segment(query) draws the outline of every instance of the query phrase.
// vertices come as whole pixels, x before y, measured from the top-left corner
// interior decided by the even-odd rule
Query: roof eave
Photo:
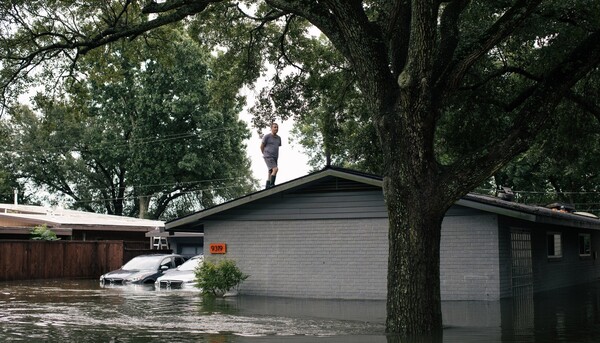
[[[532,214],[506,208],[500,207],[496,205],[493,205],[470,200],[463,199],[459,199],[455,204],[483,211],[518,219],[535,222],[536,220],[536,216]]]
[[[557,213],[532,213],[524,211],[500,206],[497,204],[487,204],[487,203],[474,200],[463,199],[457,201],[455,204],[505,216],[511,218],[519,219],[531,222],[550,225],[559,225],[577,228],[600,230],[600,221],[592,219],[573,217],[577,214]],[[540,209],[537,211],[543,211],[546,209]]]
[[[363,183],[378,187],[382,187],[382,180],[359,175],[356,175],[333,169],[326,169],[279,185],[278,186],[259,191],[217,206],[165,223],[165,230],[171,230],[176,227],[181,226],[195,222],[212,215],[239,206],[279,193],[287,191],[301,186],[308,183],[316,181],[325,177],[332,176]]]

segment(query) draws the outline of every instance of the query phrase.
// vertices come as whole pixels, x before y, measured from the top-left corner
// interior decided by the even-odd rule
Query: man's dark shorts
[[[273,168],[277,167],[277,160],[271,157],[264,157],[265,162],[269,170],[273,169]]]

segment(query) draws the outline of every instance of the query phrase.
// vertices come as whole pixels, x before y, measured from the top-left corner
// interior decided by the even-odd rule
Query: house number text
[[[224,243],[211,243],[209,246],[210,253],[213,254],[226,254],[226,244]]]

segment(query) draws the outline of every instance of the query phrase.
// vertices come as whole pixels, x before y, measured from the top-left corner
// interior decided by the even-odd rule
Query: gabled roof
[[[376,175],[335,167],[328,167],[324,169],[270,188],[259,191],[224,203],[165,223],[165,231],[178,231],[177,227],[190,227],[206,218],[224,211],[268,197],[276,194],[298,189],[309,187],[317,182],[327,178],[336,178],[355,182],[375,187],[382,188],[382,177]],[[504,200],[492,196],[470,193],[457,201],[456,205],[462,206],[509,217],[534,222],[600,230],[600,220],[575,214],[555,211],[544,207],[527,205]]]
[[[329,167],[324,169],[293,180],[280,184],[268,189],[264,189],[201,211],[179,218],[166,222],[165,227],[166,230],[171,230],[176,227],[181,226],[188,225],[214,214],[261,199],[280,193],[308,186],[312,183],[330,177],[342,179],[381,188],[382,186],[382,178],[376,175],[364,173],[352,170],[335,167]]]

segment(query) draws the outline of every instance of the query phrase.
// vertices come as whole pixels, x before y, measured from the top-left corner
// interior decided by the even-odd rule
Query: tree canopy
[[[9,148],[0,154],[5,166],[10,166],[17,176],[49,191],[67,196],[73,203],[73,207],[104,213],[166,219],[181,215],[248,192],[253,183],[243,141],[250,136],[245,124],[237,118],[240,108],[239,99],[212,95],[210,90],[213,74],[210,70],[210,57],[196,43],[175,30],[164,32],[159,36],[126,44],[116,42],[83,57],[78,66],[79,78],[64,85],[65,90],[49,95],[38,94],[33,100],[33,110],[27,106],[13,107],[5,127]]]
[[[495,175],[493,181],[495,185],[502,185],[511,187],[515,194],[516,201],[544,206],[557,201],[571,205],[578,211],[590,212],[600,216],[600,208],[598,200],[600,189],[600,176],[597,171],[597,167],[600,162],[600,123],[597,118],[586,113],[576,106],[570,106],[564,104],[556,110],[563,112],[561,117],[547,130],[540,135],[531,149],[518,157]]]
[[[3,69],[0,78],[5,103],[9,103],[11,92],[18,91],[39,64],[62,60],[69,71],[86,53],[122,38],[143,39],[148,33],[169,23],[184,22],[202,44],[221,53],[220,60],[229,72],[228,86],[253,81],[264,72],[264,62],[274,66],[273,87],[265,90],[256,108],[255,126],[276,116],[299,116],[322,131],[324,145],[329,152],[335,152],[335,141],[345,117],[349,121],[371,120],[381,151],[381,170],[389,219],[387,331],[410,334],[442,329],[439,280],[439,248],[441,223],[447,209],[459,198],[482,183],[535,143],[537,135],[560,118],[562,104],[574,102],[592,112],[597,106],[585,96],[585,79],[597,74],[600,61],[600,1],[517,0],[507,1],[308,0],[222,1],[215,0],[117,1],[64,2],[15,0],[0,7],[2,21],[0,56]],[[350,98],[362,104],[363,114],[346,108]],[[310,33],[313,25],[325,36],[325,41]],[[458,150],[450,149],[459,135]]]

